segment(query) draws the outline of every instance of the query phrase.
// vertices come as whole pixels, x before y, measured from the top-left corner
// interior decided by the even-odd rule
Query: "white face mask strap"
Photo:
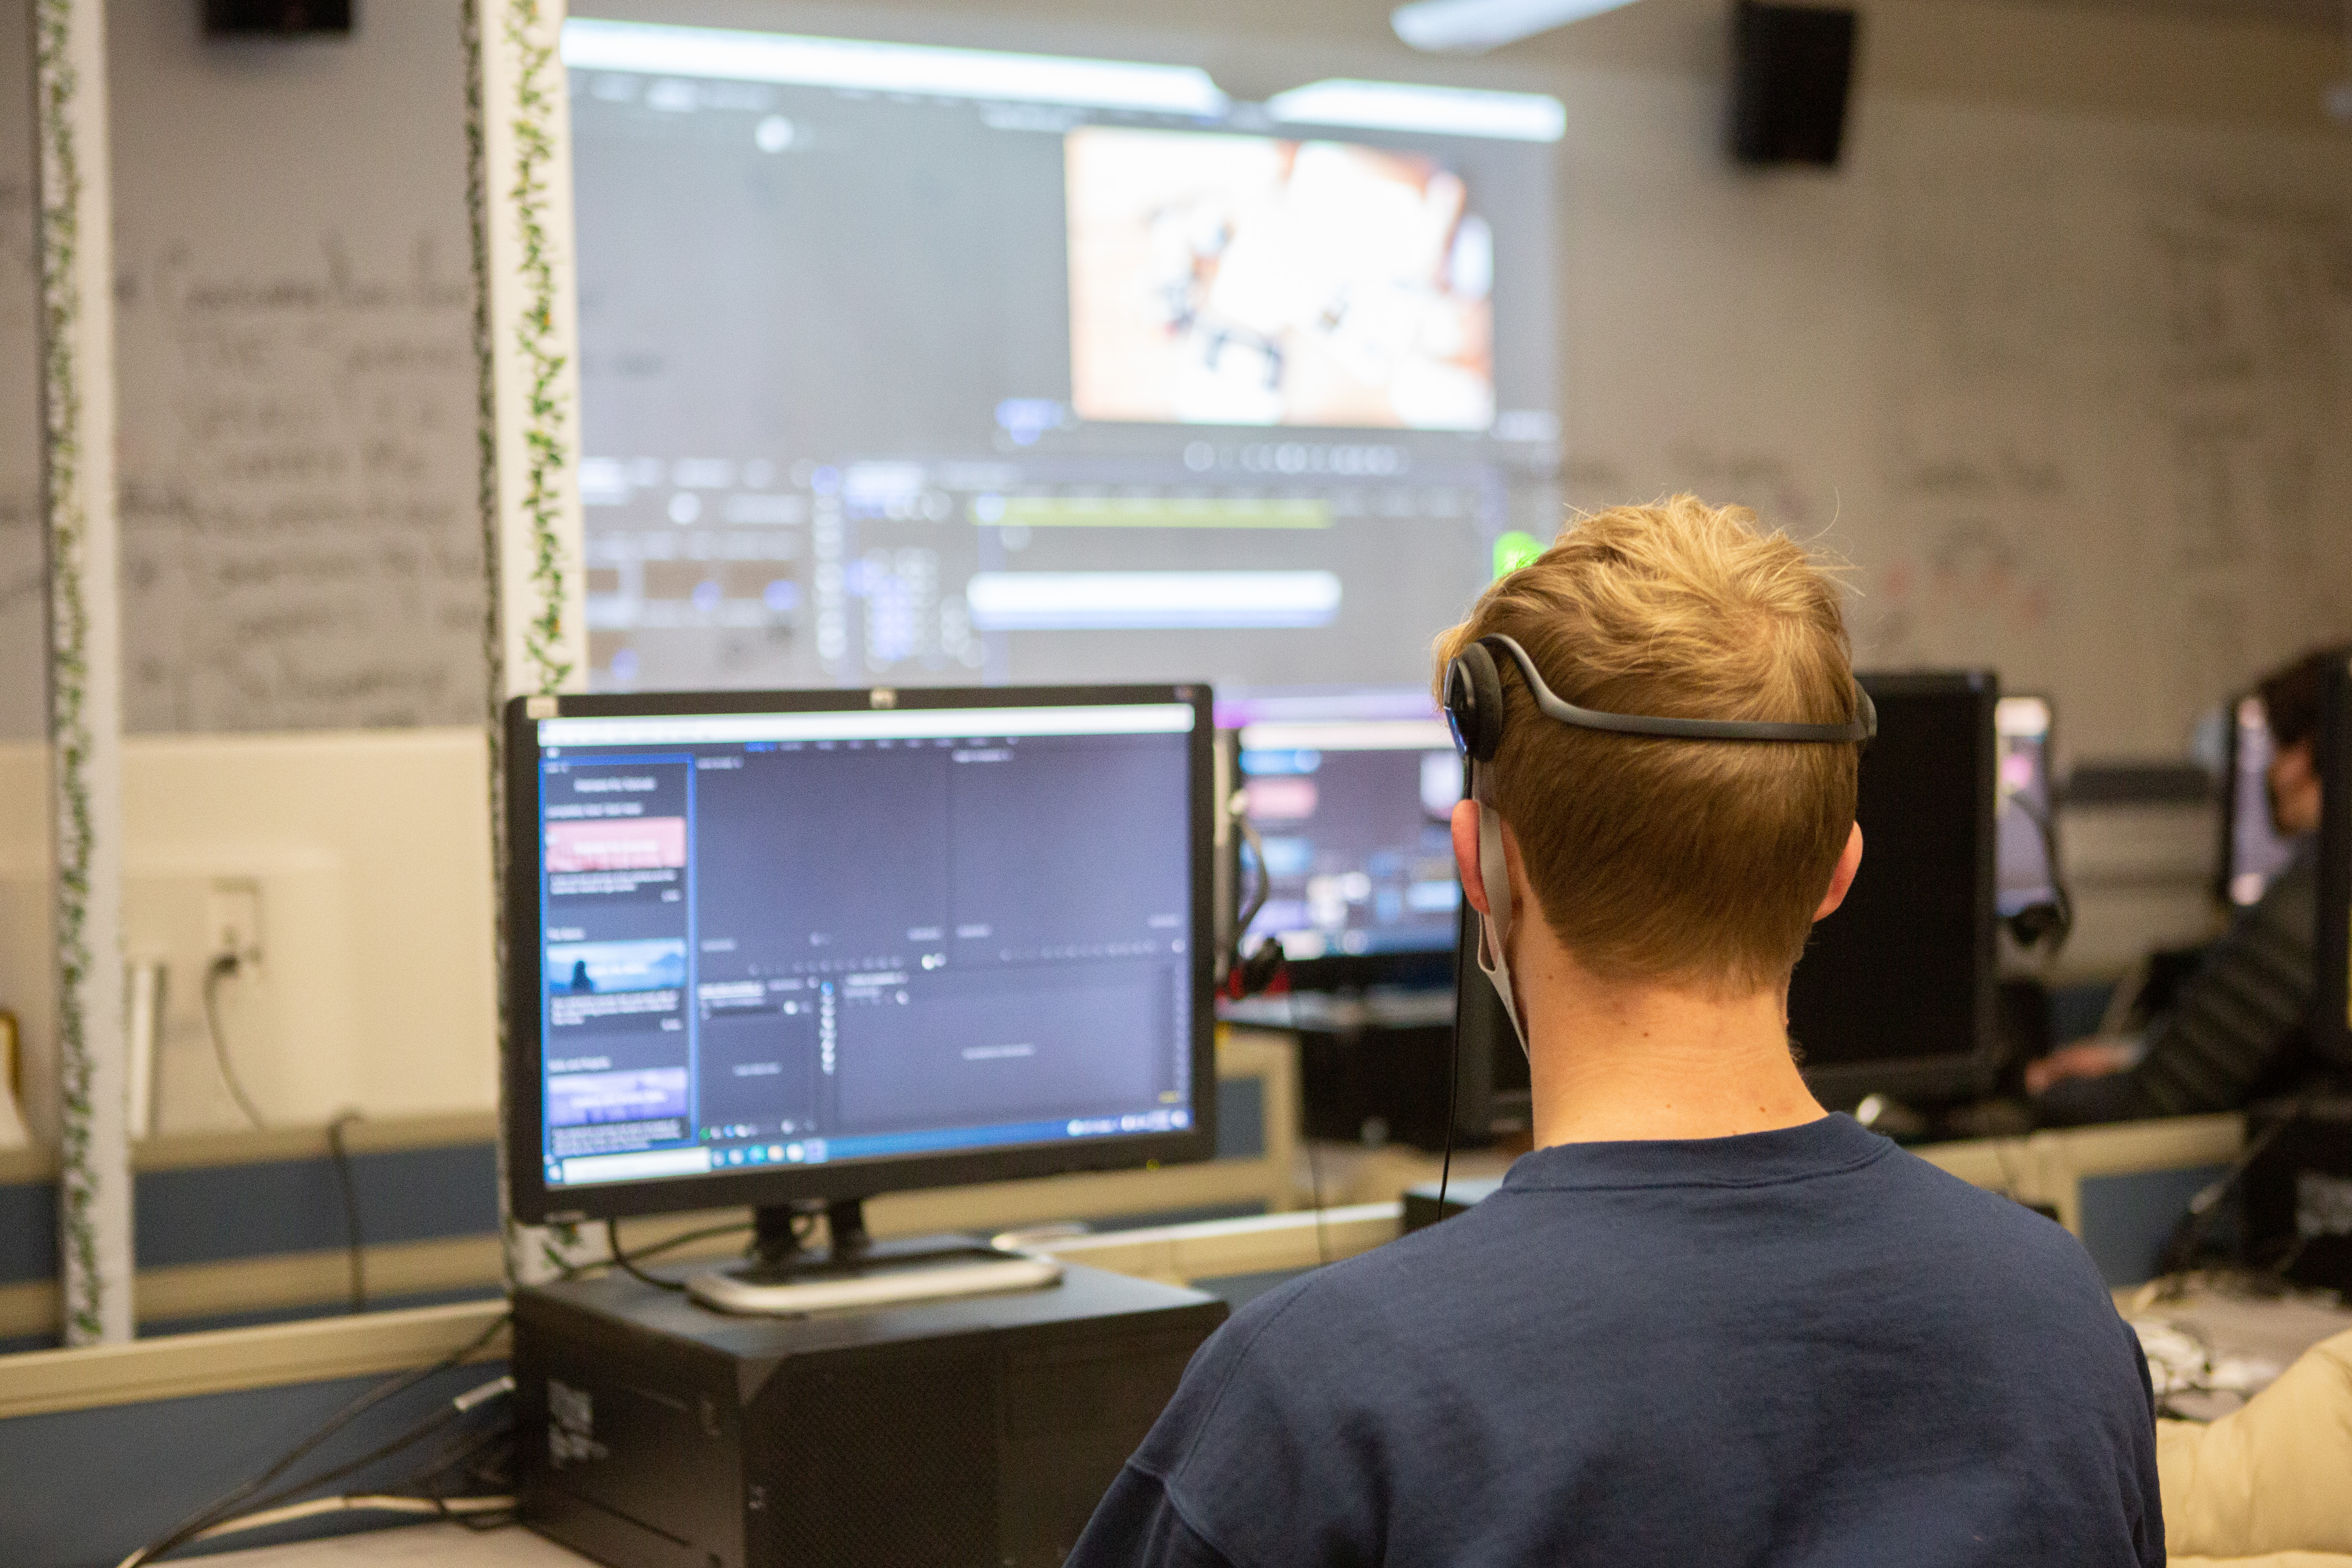
[[[1501,816],[1489,801],[1484,769],[1473,769],[1473,794],[1479,814],[1479,849],[1481,878],[1490,913],[1481,916],[1477,964],[1494,986],[1524,1052],[1528,1049],[1525,1030],[1517,1016],[1506,951],[1511,911],[1511,890],[1501,835]]]

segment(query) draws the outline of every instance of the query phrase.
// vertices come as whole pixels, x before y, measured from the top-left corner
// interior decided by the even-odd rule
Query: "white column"
[[[48,576],[48,641],[60,1135],[59,1244],[66,1342],[76,1345],[130,1339],[133,1331],[131,1201],[127,1125],[121,898],[121,661],[107,83],[102,0],[36,0],[32,9],[38,163],[44,498]]]
[[[584,688],[586,659],[582,519],[576,479],[579,433],[576,306],[568,100],[560,48],[563,0],[467,0],[478,349],[481,375],[481,491],[488,602],[485,644],[490,702],[492,835],[496,862],[504,866],[505,821],[499,709],[508,697],[554,693]],[[509,1279],[528,1283],[547,1278],[562,1258],[580,1255],[574,1238],[518,1225],[506,1221]],[[499,995],[501,1057],[509,1050],[506,989]],[[506,956],[503,888],[499,901],[502,973]],[[501,1143],[501,1205],[507,1152]]]

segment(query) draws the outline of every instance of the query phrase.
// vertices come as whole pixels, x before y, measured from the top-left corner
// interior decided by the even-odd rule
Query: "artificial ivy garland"
[[[90,1343],[102,1337],[104,1292],[94,1211],[100,1180],[91,1158],[94,1070],[85,996],[93,964],[87,931],[94,835],[89,773],[94,742],[88,718],[89,615],[84,588],[89,542],[80,458],[83,404],[79,357],[81,303],[78,269],[83,187],[72,113],[79,82],[69,51],[74,31],[73,0],[38,0],[35,19],[36,84],[42,163],[40,229],[44,340],[42,392],[46,442],[45,489],[49,574],[51,728],[58,805],[56,945],[58,965],[58,1022],[61,1106],[61,1231],[68,1343]]]

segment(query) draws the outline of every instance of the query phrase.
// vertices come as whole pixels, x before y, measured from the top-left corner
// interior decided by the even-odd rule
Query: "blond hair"
[[[1858,749],[1847,744],[1696,742],[1630,737],[1570,727],[1543,718],[1508,658],[1502,659],[1506,730],[1490,771],[1491,797],[1521,848],[1526,875],[1549,926],[1580,963],[1607,979],[1649,981],[1733,998],[1787,983],[1854,821]],[[1574,520],[1543,554],[1490,585],[1465,621],[1437,639],[1438,683],[1450,658],[1483,636],[1516,637],[1559,698],[1595,710],[1655,716],[1838,723],[1853,720],[1857,704],[1838,591],[1827,573],[1785,535],[1760,531],[1753,512],[1679,495],[1652,505],[1618,507]]]

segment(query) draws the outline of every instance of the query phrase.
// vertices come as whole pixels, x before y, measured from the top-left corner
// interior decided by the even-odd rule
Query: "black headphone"
[[[1549,689],[1524,648],[1514,638],[1497,634],[1479,638],[1450,661],[1444,678],[1444,706],[1456,745],[1474,763],[1491,762],[1500,746],[1506,714],[1502,680],[1493,650],[1505,652],[1516,665],[1539,711],[1553,721],[1580,728],[1632,735],[1700,741],[1864,743],[1874,737],[1877,725],[1874,703],[1856,681],[1857,718],[1844,724],[1689,719],[1630,715],[1590,710],[1564,701]]]

